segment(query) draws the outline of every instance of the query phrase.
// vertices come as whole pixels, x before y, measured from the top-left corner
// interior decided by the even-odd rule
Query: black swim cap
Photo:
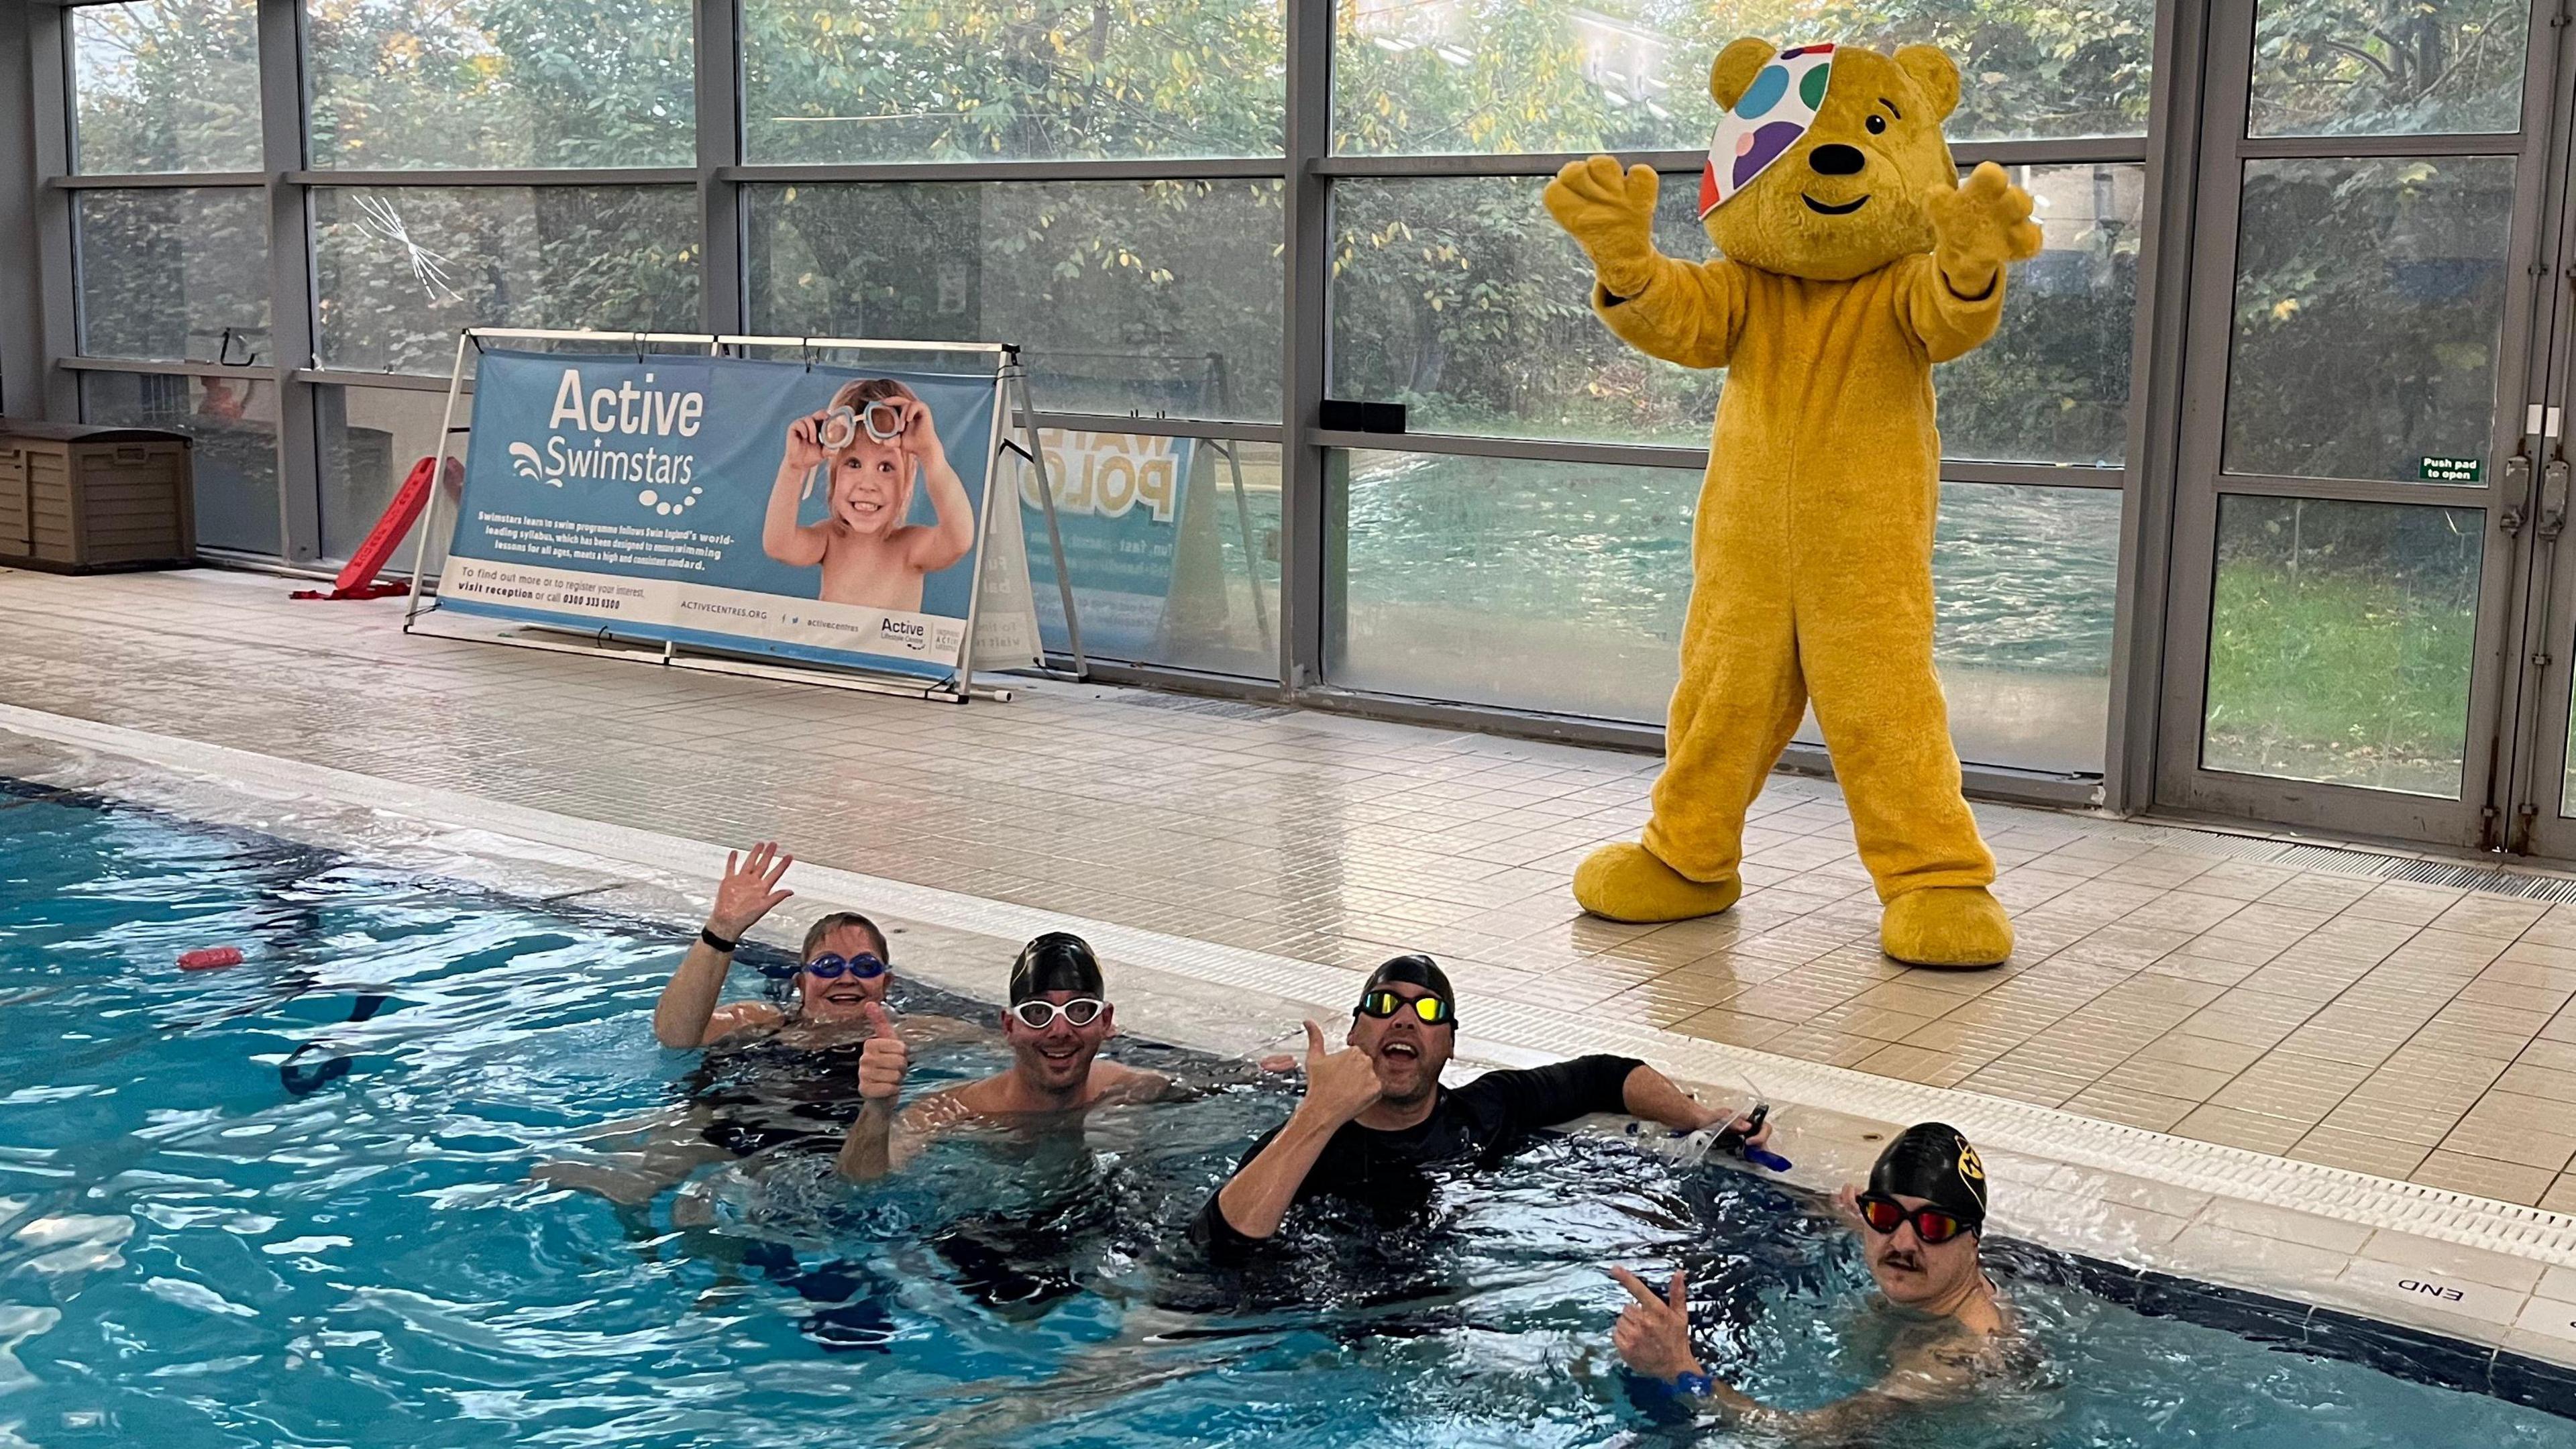
[[[1450,1025],[1455,1025],[1457,1001],[1447,977],[1435,961],[1427,955],[1412,953],[1391,958],[1377,967],[1363,987],[1362,997],[1390,983],[1406,984],[1423,989],[1449,1003],[1451,1014]]]
[[[1986,1214],[1987,1180],[1982,1161],[1962,1133],[1947,1124],[1932,1122],[1911,1126],[1883,1151],[1872,1170],[1868,1188],[1874,1193],[1926,1199],[1936,1207],[1958,1218],[1968,1229],[1981,1231]]]
[[[1059,990],[1097,998],[1105,995],[1104,977],[1091,947],[1080,937],[1064,932],[1049,932],[1029,941],[1015,960],[1010,979],[1010,1004],[1015,1005]]]

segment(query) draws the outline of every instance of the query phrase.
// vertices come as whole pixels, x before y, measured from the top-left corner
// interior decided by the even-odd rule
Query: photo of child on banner
[[[976,546],[975,514],[962,482],[948,460],[931,409],[905,384],[892,378],[869,378],[842,384],[825,408],[792,421],[765,515],[762,546],[770,558],[793,567],[821,567],[817,597],[827,602],[863,605],[909,613],[921,612],[924,577],[954,565]],[[819,478],[825,500],[821,519],[800,524],[801,504],[814,496]],[[918,484],[926,494],[934,519],[926,525],[910,521]]]
[[[852,369],[722,356],[543,353],[485,349],[478,360],[464,491],[439,607],[602,630],[615,635],[938,677],[959,665],[975,590],[997,427],[995,375]]]

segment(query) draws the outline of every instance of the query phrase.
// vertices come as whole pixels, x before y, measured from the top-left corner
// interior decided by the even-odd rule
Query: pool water
[[[1231,1162],[1294,1098],[1193,1057],[1128,1041],[1123,1053],[1230,1082],[1190,1102],[1101,1114],[1081,1140],[955,1142],[884,1190],[845,1188],[817,1152],[705,1165],[685,1187],[630,1206],[530,1177],[643,1117],[673,1132],[710,1082],[693,1055],[652,1045],[649,1006],[682,941],[676,933],[405,876],[272,839],[20,787],[0,804],[0,1445],[1023,1444],[1182,1446],[1734,1444],[1733,1431],[1660,1424],[1606,1352],[1621,1293],[1600,1265],[1690,1263],[1704,1288],[1704,1344],[1729,1376],[1762,1396],[1811,1404],[1868,1381],[1884,1334],[1853,1245],[1802,1201],[1737,1173],[1667,1164],[1598,1138],[1549,1139],[1500,1175],[1444,1188],[1430,1229],[1373,1240],[1310,1238],[1249,1279],[1215,1278],[1169,1246]],[[2576,1445],[2576,1422],[2132,1312],[2068,1288],[2012,1282],[2045,1364],[2034,1381],[1904,1427],[1911,1446]],[[925,1048],[925,1082],[991,1069],[997,1050]],[[229,971],[177,973],[178,952],[221,943],[250,957]],[[907,984],[906,1008],[982,1013]]]

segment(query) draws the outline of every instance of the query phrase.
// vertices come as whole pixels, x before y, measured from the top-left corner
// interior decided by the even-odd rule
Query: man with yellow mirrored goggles
[[[1596,1112],[1631,1114],[1682,1133],[1730,1123],[1757,1147],[1768,1138],[1767,1128],[1728,1109],[1705,1108],[1654,1068],[1634,1059],[1598,1054],[1527,1070],[1491,1071],[1453,1090],[1443,1087],[1440,1074],[1455,1052],[1456,996],[1443,970],[1428,956],[1409,954],[1389,959],[1372,973],[1352,1014],[1344,1050],[1328,1052],[1321,1024],[1307,1021],[1306,1094],[1288,1122],[1258,1142],[1202,1213],[1192,1234],[1218,1256],[1241,1252],[1275,1235],[1295,1204],[1324,1195],[1361,1205],[1389,1224],[1417,1214],[1429,1196],[1428,1168],[1449,1165],[1497,1166],[1536,1132]]]

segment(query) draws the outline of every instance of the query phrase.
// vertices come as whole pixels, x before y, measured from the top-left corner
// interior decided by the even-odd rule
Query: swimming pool
[[[1436,1229],[1417,1238],[1308,1250],[1240,1295],[1160,1249],[1247,1142],[1288,1110],[1282,1090],[1238,1085],[1190,1103],[1103,1114],[1081,1144],[957,1144],[883,1192],[843,1189],[816,1155],[705,1169],[690,1192],[631,1207],[530,1180],[611,1123],[684,1115],[698,1063],[650,1044],[648,1008],[681,938],[653,927],[384,871],[321,850],[22,787],[0,795],[0,1336],[0,1444],[964,1444],[1021,1442],[1040,1419],[1051,1442],[1078,1445],[1577,1445],[1693,1442],[1632,1401],[1605,1348],[1621,1293],[1599,1266],[1687,1259],[1710,1289],[1706,1341],[1748,1389],[1787,1402],[1816,1401],[1867,1378],[1873,1329],[1851,1245],[1797,1199],[1733,1172],[1676,1167],[1588,1137],[1550,1141],[1500,1177],[1446,1193]],[[1927,1445],[2576,1445],[2576,1422],[2121,1306],[2028,1276],[2009,1285],[2045,1352],[2041,1383],[1923,1425],[1904,1442]],[[171,959],[209,943],[242,946],[244,966],[183,976]],[[965,1047],[921,1057],[920,1078],[954,1078],[998,1059]],[[909,1009],[976,1011],[908,984]],[[303,1095],[286,1089],[334,1062],[346,1072]],[[1128,1051],[1195,1071],[1194,1059],[1131,1042]]]

